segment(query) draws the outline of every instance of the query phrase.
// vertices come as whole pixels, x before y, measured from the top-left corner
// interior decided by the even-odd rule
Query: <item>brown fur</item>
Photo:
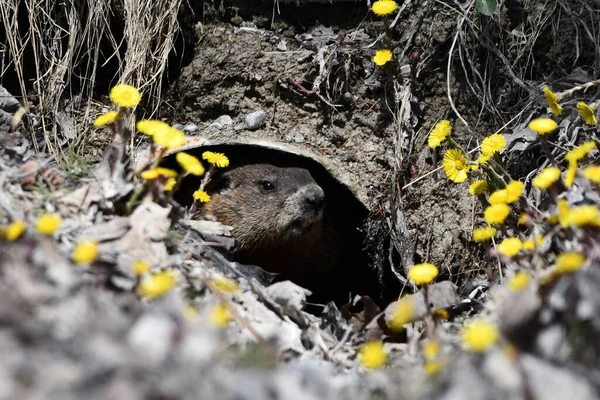
[[[345,265],[344,255],[357,249],[350,243],[348,230],[338,223],[339,216],[335,215],[335,206],[306,169],[293,167],[279,167],[268,164],[250,164],[228,170],[214,180],[208,188],[212,200],[205,205],[205,213],[214,216],[222,223],[233,227],[233,235],[237,242],[236,261],[260,266],[269,271],[279,273],[282,279],[288,279],[313,291],[334,293],[344,285],[340,283]],[[270,185],[265,182],[270,182],[274,187],[270,190],[265,190]]]

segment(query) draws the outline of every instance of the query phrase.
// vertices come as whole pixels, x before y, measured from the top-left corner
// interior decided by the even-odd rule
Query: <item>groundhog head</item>
[[[234,228],[233,233],[239,244],[239,250],[250,250],[257,247],[274,246],[295,240],[311,232],[311,236],[317,231],[322,219],[325,205],[325,193],[306,169],[294,167],[281,167],[269,164],[248,164],[230,169],[215,175],[206,190],[211,194],[211,201],[205,205],[205,213],[216,217],[221,222]]]

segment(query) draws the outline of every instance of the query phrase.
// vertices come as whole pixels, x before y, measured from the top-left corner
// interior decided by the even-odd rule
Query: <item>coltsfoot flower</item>
[[[229,166],[229,159],[224,155],[225,154],[208,151],[207,151],[202,154],[202,158],[212,165],[216,167],[221,168]]]
[[[454,182],[459,183],[464,182],[467,178],[467,172],[469,169],[466,158],[463,152],[457,149],[448,149],[444,155],[442,164],[445,172],[448,178]]]
[[[491,204],[484,212],[484,217],[486,221],[490,224],[502,224],[510,213],[510,209],[508,205],[504,204]]]
[[[446,120],[442,120],[437,123],[431,132],[428,139],[428,144],[431,148],[435,148],[439,146],[442,142],[446,140],[451,131],[452,127],[450,121]]]
[[[562,106],[559,103],[559,101],[558,96],[547,87],[544,87],[543,91],[546,98],[548,104],[553,114],[558,116],[558,115],[562,114],[563,110]]]
[[[390,318],[388,322],[390,328],[395,331],[401,331],[404,325],[412,321],[413,317],[414,307],[414,303],[410,297],[403,297],[397,301],[394,309]]]
[[[508,287],[513,291],[517,292],[521,291],[526,288],[529,283],[531,279],[531,274],[526,271],[517,271],[513,276],[507,283]]]
[[[195,157],[184,152],[180,152],[176,154],[176,160],[184,170],[188,173],[196,176],[200,176],[204,174],[205,170],[201,162]]]
[[[216,289],[222,292],[231,294],[239,291],[239,285],[233,280],[220,275],[216,275],[211,278],[211,280],[214,285]]]
[[[137,122],[136,126],[139,132],[152,137],[155,133],[160,132],[160,134],[164,134],[171,129],[171,126],[164,122],[156,120],[141,120]]]
[[[438,268],[434,265],[429,263],[422,263],[413,266],[408,273],[408,277],[417,285],[421,285],[430,283],[438,274],[439,272]]]
[[[507,190],[507,203],[512,203],[517,201],[523,193],[524,185],[521,181],[512,181],[507,185],[505,189]]]
[[[119,114],[117,111],[111,111],[106,113],[99,116],[95,119],[93,124],[97,127],[106,125],[111,124],[118,118]]]
[[[378,50],[374,56],[373,57],[373,61],[376,65],[381,66],[385,65],[388,62],[392,60],[392,53],[390,50],[386,49],[381,49],[383,50]]]
[[[535,187],[541,189],[547,189],[560,178],[561,172],[559,168],[553,167],[549,167],[544,169],[533,179],[532,184]]]
[[[227,327],[232,320],[232,316],[229,308],[226,303],[220,303],[214,306],[213,306],[210,312],[210,321],[212,325],[218,328],[223,328]]]
[[[555,263],[556,265],[556,272],[562,274],[575,272],[581,268],[585,262],[586,258],[582,253],[574,252],[566,252],[557,256]]]
[[[482,320],[476,320],[463,328],[461,335],[463,345],[469,350],[476,352],[484,352],[494,346],[498,342],[500,335],[498,328],[492,323]]]
[[[143,179],[147,180],[151,180],[159,178],[161,176],[171,177],[175,177],[177,176],[177,172],[173,170],[161,167],[157,167],[147,170],[143,171],[140,175]]]
[[[587,125],[591,125],[592,126],[597,124],[597,120],[595,114],[595,110],[585,103],[586,102],[580,101],[582,102],[578,102],[576,107],[578,112]]]
[[[150,264],[143,260],[135,260],[132,266],[134,273],[137,275],[142,275],[148,273],[151,269],[151,268]]]
[[[496,235],[496,229],[490,226],[488,226],[484,227],[478,228],[474,230],[472,235],[474,240],[478,242],[480,242],[488,240],[492,238]]]
[[[41,233],[45,235],[53,235],[59,228],[62,222],[61,217],[55,214],[50,213],[44,215],[39,218],[36,225],[36,229]]]
[[[600,212],[598,208],[594,205],[583,205],[572,208],[568,211],[562,222],[567,226],[575,226],[580,227],[593,224],[600,216]]]
[[[502,241],[498,246],[498,251],[505,256],[512,257],[518,254],[518,253],[522,248],[522,243],[520,239],[516,238],[507,238]]]
[[[174,274],[168,270],[164,270],[148,277],[142,280],[138,286],[137,292],[140,297],[148,299],[153,299],[161,297],[175,287],[177,280]]]
[[[469,193],[472,195],[482,195],[488,191],[489,190],[489,186],[487,182],[482,180],[478,180],[476,181],[470,185],[469,189]]]
[[[388,357],[383,344],[381,341],[369,341],[364,344],[359,351],[358,356],[359,361],[363,367],[370,369],[376,369],[384,366],[387,362]]]
[[[4,232],[4,236],[7,240],[12,241],[19,239],[22,235],[26,228],[26,223],[22,220],[17,220],[8,225],[8,226]]]
[[[77,264],[89,264],[93,262],[97,259],[98,255],[98,241],[94,240],[82,240],[74,249],[71,256],[72,260]]]
[[[152,136],[153,140],[157,145],[162,146],[169,149],[175,149],[180,147],[185,144],[185,136],[184,132],[183,132],[171,127],[168,129],[161,129],[154,131]]]
[[[397,8],[397,4],[395,1],[389,0],[379,0],[375,2],[374,2],[371,8],[373,12],[377,15],[382,16],[388,15],[394,12]]]
[[[529,124],[529,128],[534,131],[543,136],[553,131],[557,128],[557,124],[554,120],[546,118],[542,118],[533,120]]]
[[[484,139],[481,144],[481,150],[482,154],[491,155],[498,153],[503,150],[506,145],[506,140],[503,135],[498,134],[494,134],[489,136]]]
[[[202,203],[207,203],[210,201],[211,197],[207,192],[200,190],[196,190],[193,194],[194,199]]]
[[[565,160],[572,162],[577,162],[583,159],[592,151],[596,148],[596,143],[593,141],[588,141],[576,147],[569,151],[565,156]]]
[[[507,204],[508,202],[509,194],[507,189],[501,189],[496,191],[489,196],[488,201],[491,204]]]
[[[118,84],[111,89],[110,93],[110,97],[112,101],[116,104],[121,107],[128,108],[135,107],[141,101],[141,96],[138,90],[134,87],[130,85],[124,84]]]
[[[600,183],[600,166],[595,165],[591,165],[584,169],[582,171],[583,176],[587,179],[595,183]]]

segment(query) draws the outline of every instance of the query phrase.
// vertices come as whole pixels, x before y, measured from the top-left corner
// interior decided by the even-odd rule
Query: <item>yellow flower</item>
[[[378,50],[374,56],[373,57],[373,61],[376,65],[381,66],[385,65],[388,62],[392,60],[392,53],[391,51],[386,49],[381,49],[383,50]]]
[[[212,307],[210,314],[210,321],[215,327],[219,328],[223,328],[227,327],[232,320],[232,316],[228,305],[222,302]]]
[[[489,196],[488,201],[491,204],[504,204],[508,203],[508,200],[509,194],[507,189],[501,189],[493,193]]]
[[[211,280],[215,287],[217,289],[222,292],[232,294],[239,290],[239,285],[234,281],[226,277],[219,275],[215,275]]]
[[[185,144],[185,136],[184,132],[178,130],[171,127],[168,129],[162,129],[156,130],[152,136],[153,140],[156,144],[164,147],[170,149],[174,149],[180,147]]]
[[[556,266],[556,272],[561,274],[566,273],[571,273],[576,271],[580,269],[584,263],[586,259],[582,253],[574,252],[566,252],[558,255],[555,262]]]
[[[94,126],[102,126],[113,123],[113,122],[118,118],[119,114],[117,111],[111,111],[97,117],[94,122]]]
[[[531,217],[530,215],[526,213],[522,213],[519,217],[518,220],[518,224],[521,225],[527,225],[531,223]]]
[[[187,172],[191,174],[196,176],[200,176],[204,174],[205,170],[201,162],[195,157],[183,152],[176,153],[176,159],[183,169]]]
[[[153,136],[155,133],[159,132],[163,133],[171,129],[170,125],[164,122],[156,120],[139,120],[136,125],[138,131],[149,136]]]
[[[184,318],[188,321],[192,321],[197,318],[198,314],[197,310],[192,305],[188,305],[182,310],[182,314]]]
[[[577,171],[578,166],[577,161],[569,161],[567,170],[564,179],[564,183],[567,188],[569,188],[573,185],[575,177],[576,177]]]
[[[147,180],[151,180],[156,179],[161,176],[173,177],[177,176],[177,172],[173,170],[161,167],[156,167],[142,172],[140,175],[143,179]]]
[[[552,113],[555,115],[559,115],[562,113],[563,109],[558,102],[559,100],[556,94],[549,89],[548,87],[544,87],[544,94],[545,96]]]
[[[97,259],[98,255],[98,241],[94,240],[82,240],[74,249],[71,256],[72,260],[77,264],[89,264],[93,262]]]
[[[502,224],[510,213],[510,209],[508,205],[504,204],[493,204],[486,208],[484,212],[484,217],[486,221],[490,224]]]
[[[585,103],[586,102],[580,101],[582,102],[578,102],[576,107],[578,112],[583,119],[584,119],[585,123],[592,126],[597,124],[597,120],[595,114],[595,110]]]
[[[434,265],[429,263],[423,263],[412,266],[408,273],[408,277],[417,285],[428,284],[437,276],[439,272],[438,268]]]
[[[164,185],[164,190],[167,191],[172,191],[174,188],[177,182],[175,178],[171,177],[167,179]]]
[[[534,187],[541,189],[546,189],[550,187],[553,183],[557,181],[561,174],[560,169],[555,167],[549,167],[544,169],[533,179],[532,183]]]
[[[598,209],[595,205],[582,205],[569,210],[563,220],[564,224],[567,226],[575,226],[579,227],[587,225],[592,224],[600,217],[600,213]]]
[[[537,247],[541,246],[543,244],[544,238],[542,235],[536,235],[535,238],[534,242]]]
[[[600,166],[594,165],[590,165],[582,171],[584,177],[589,180],[595,183],[600,183]]]
[[[515,202],[519,199],[523,192],[524,184],[520,181],[511,181],[506,187],[506,189],[508,193],[507,199],[507,203],[511,203]]]
[[[469,189],[469,193],[472,195],[481,195],[488,191],[489,187],[488,183],[482,180],[478,180],[476,181],[470,185]]]
[[[522,246],[523,250],[530,251],[534,250],[535,249],[535,245],[533,240],[529,239],[522,242]]]
[[[508,282],[508,287],[513,291],[518,292],[523,290],[529,283],[531,279],[530,273],[523,271],[517,271],[513,276]]]
[[[589,152],[593,151],[596,147],[596,143],[593,141],[587,141],[581,145],[574,148],[568,152],[565,156],[565,160],[571,162],[575,162],[579,161],[583,159],[587,156]]]
[[[172,271],[164,270],[148,277],[142,280],[138,286],[137,290],[138,296],[148,299],[154,299],[162,296],[171,290],[177,284],[177,280]]]
[[[202,154],[202,158],[211,164],[219,168],[227,167],[229,164],[229,160],[224,154],[207,151]]]
[[[193,194],[194,199],[202,203],[206,203],[210,201],[211,198],[209,194],[204,191],[200,190],[196,190]]]
[[[474,230],[472,235],[474,240],[478,242],[480,242],[485,241],[490,239],[496,235],[496,229],[490,226],[488,226],[484,227],[478,228]]]
[[[467,172],[469,168],[467,161],[462,151],[455,149],[448,149],[444,155],[443,160],[443,167],[446,174],[449,179],[457,183],[461,183],[467,179]]]
[[[61,217],[55,214],[45,214],[38,219],[36,226],[37,230],[41,233],[47,235],[53,235],[57,231],[60,226],[62,222]]]
[[[441,361],[427,361],[424,365],[424,369],[427,374],[430,375],[434,375],[440,372],[443,368],[445,364]]]
[[[388,322],[390,328],[394,331],[402,331],[404,325],[412,321],[413,317],[414,306],[414,302],[408,296],[403,298],[399,299],[396,303],[391,316]]]
[[[489,322],[481,320],[476,320],[463,328],[461,334],[463,345],[468,349],[475,352],[484,352],[496,344],[501,336],[498,329],[496,326]]]
[[[448,320],[450,316],[448,311],[446,309],[442,308],[430,312],[433,317],[436,317],[444,320]]]
[[[559,199],[557,202],[557,208],[558,210],[557,217],[562,227],[566,227],[570,224],[567,220],[568,217],[570,212],[571,211],[567,201],[564,199]]]
[[[541,135],[545,135],[553,131],[557,128],[557,124],[554,120],[545,118],[541,118],[533,120],[529,123],[529,128],[534,131]]]
[[[439,354],[440,346],[439,342],[436,340],[432,340],[428,342],[423,346],[423,354],[426,360],[431,360],[435,359],[438,355]]]
[[[439,146],[447,137],[451,131],[452,127],[450,121],[446,120],[442,120],[437,123],[431,132],[428,139],[428,144],[431,148],[435,148]]]
[[[379,341],[369,341],[364,344],[361,348],[358,354],[359,361],[363,367],[371,369],[376,369],[381,367],[385,365],[387,361],[387,354],[385,351],[383,343]]]
[[[487,163],[492,156],[492,154],[480,154],[480,155],[476,160],[476,162],[480,164],[484,164]]]
[[[149,272],[151,268],[150,264],[145,261],[141,260],[135,260],[133,264],[133,270],[136,275],[142,275]]]
[[[520,239],[516,238],[507,238],[502,241],[498,246],[498,251],[502,254],[511,257],[515,256],[522,248],[522,243]]]
[[[506,145],[506,140],[503,135],[498,134],[494,134],[487,137],[482,141],[481,146],[481,153],[488,155],[492,155],[499,152],[503,150]]]
[[[377,15],[382,16],[388,15],[394,12],[397,8],[397,4],[395,1],[389,0],[379,0],[374,3],[371,8],[373,12]]]
[[[110,97],[113,102],[121,107],[129,108],[134,107],[140,102],[141,96],[139,92],[135,87],[125,84],[118,84],[111,89],[110,93]]]
[[[8,226],[4,232],[4,236],[7,240],[12,241],[14,241],[21,237],[24,231],[25,231],[26,225],[24,221],[22,220],[17,220],[8,225]]]

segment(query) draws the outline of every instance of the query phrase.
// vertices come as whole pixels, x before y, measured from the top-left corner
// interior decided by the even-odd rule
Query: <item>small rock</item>
[[[197,125],[192,123],[190,123],[183,126],[183,131],[186,133],[191,134],[199,131],[199,129]]]
[[[303,143],[305,139],[303,135],[301,133],[297,132],[294,136],[293,140],[297,143]]]
[[[172,128],[182,131],[183,131],[184,127],[182,124],[176,124],[178,123],[174,124],[173,123]]]
[[[264,111],[260,110],[258,111],[257,111],[247,115],[244,121],[244,123],[247,129],[251,130],[255,130],[261,127],[263,124],[266,118],[266,114]]]
[[[287,47],[285,39],[282,39],[278,44],[276,48],[280,51],[287,51]]]
[[[229,127],[233,124],[233,121],[231,117],[227,115],[220,115],[214,122],[210,124],[210,127],[213,127],[220,130]]]

